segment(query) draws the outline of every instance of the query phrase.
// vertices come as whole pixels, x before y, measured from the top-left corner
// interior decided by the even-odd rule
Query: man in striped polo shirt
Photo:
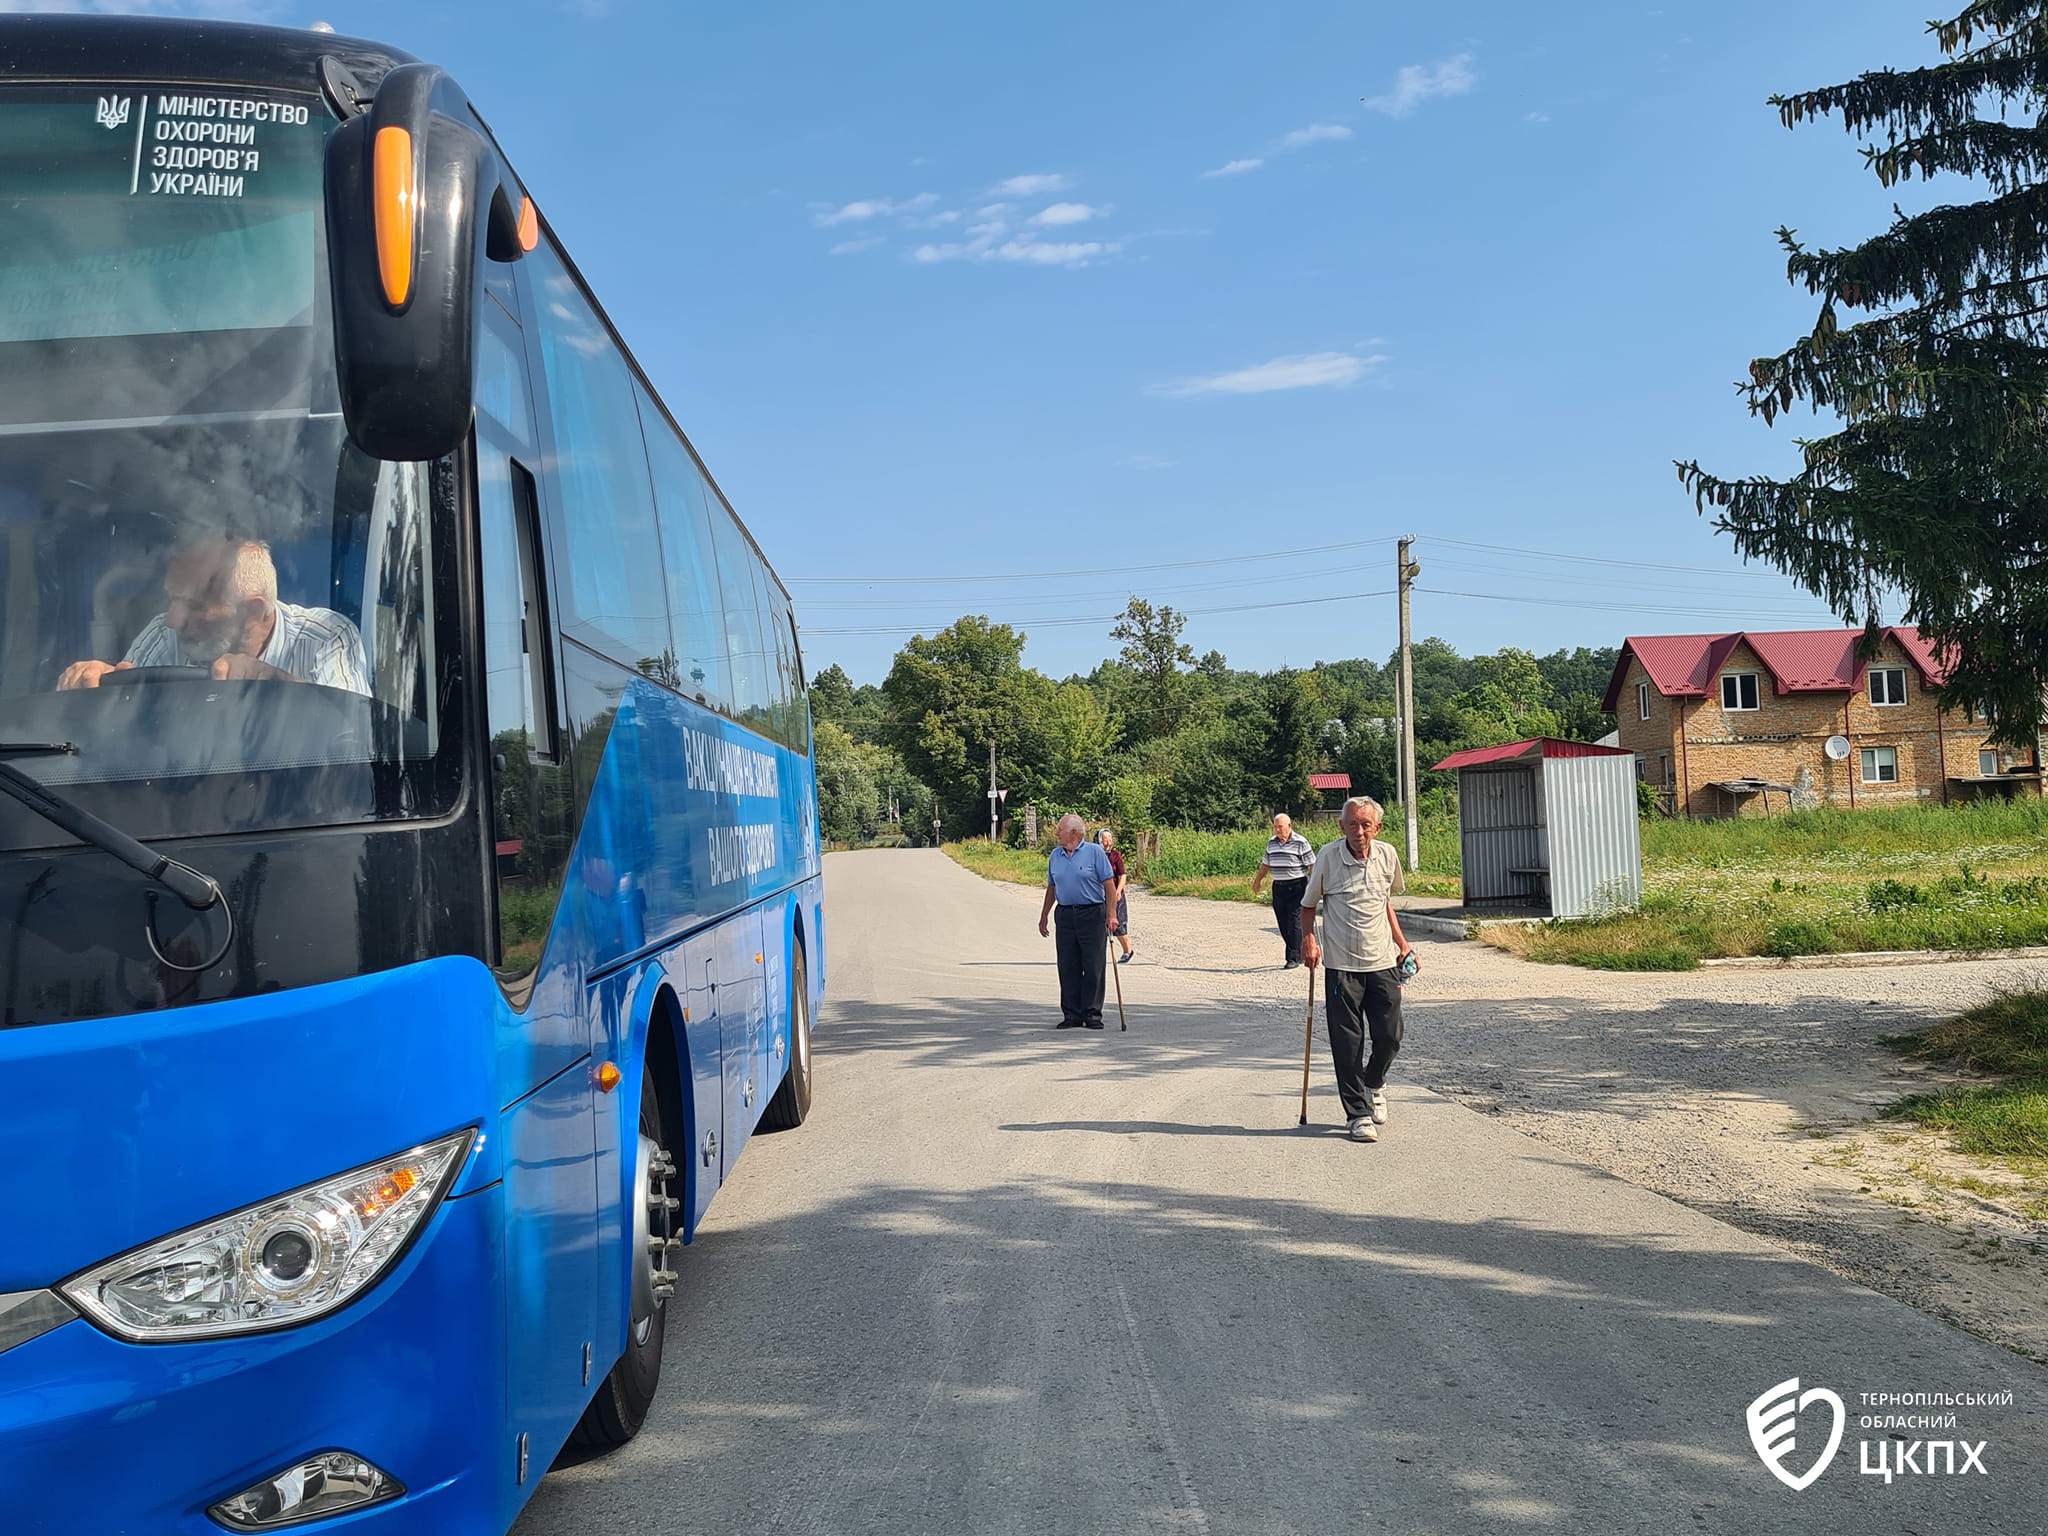
[[[1273,836],[1268,839],[1260,866],[1254,874],[1252,888],[1255,897],[1268,877],[1273,881],[1272,905],[1285,948],[1285,969],[1293,969],[1302,963],[1299,909],[1315,854],[1307,839],[1293,830],[1291,818],[1283,812],[1272,818]]]

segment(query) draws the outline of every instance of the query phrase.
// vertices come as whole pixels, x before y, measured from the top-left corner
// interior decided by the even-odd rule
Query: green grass
[[[2018,988],[1998,992],[1992,999],[1937,1026],[1883,1041],[1902,1054],[1921,1060],[1960,1063],[1974,1070],[2001,1075],[1998,1083],[1952,1085],[1934,1092],[1907,1096],[1886,1109],[1885,1115],[1949,1132],[1956,1150],[2013,1161],[2034,1172],[2048,1156],[2048,989]]]
[[[1482,930],[1487,941],[1531,959],[1604,968],[1685,969],[1707,957],[1754,955],[1788,956],[1866,951],[1995,949],[2048,943],[2048,881],[2039,872],[2048,862],[2048,802],[2025,800],[1966,806],[1803,811],[1779,817],[1715,821],[1653,820],[1643,824],[1644,899],[1636,911],[1604,918]]]
[[[1853,811],[1831,807],[1776,816],[1712,821],[1654,818],[1641,824],[1645,896],[1637,910],[1604,918],[1481,930],[1488,942],[1535,960],[1608,969],[1685,971],[1706,958],[1753,955],[1791,956],[1864,951],[1999,949],[2048,943],[2048,800],[2013,800],[1954,807],[1903,806]],[[1231,833],[1163,832],[1159,854],[1134,874],[1155,894],[1256,902],[1249,886],[1268,832],[1259,828]],[[1420,868],[1407,881],[1415,894],[1457,896],[1459,856],[1456,820],[1428,817],[1420,824]],[[970,842],[947,846],[950,854],[977,873],[1033,885],[1043,883],[1043,855]],[[1300,828],[1317,846],[1338,834],[1335,822],[1314,822]],[[1399,840],[1398,813],[1387,836]]]
[[[1043,888],[1047,875],[1047,853],[1043,850],[1019,849],[991,843],[984,839],[944,843],[943,852],[967,869],[986,878]]]
[[[1260,828],[1220,834],[1168,829],[1161,834],[1159,855],[1145,863],[1141,878],[1155,894],[1268,903],[1268,894],[1253,895],[1250,881],[1262,858],[1270,829]],[[1457,895],[1458,843],[1455,821],[1425,819],[1419,827],[1420,870],[1408,883],[1411,892]],[[1341,834],[1336,821],[1298,822],[1297,829],[1317,848]],[[1401,842],[1398,806],[1389,811],[1390,823],[1381,833],[1382,840]]]

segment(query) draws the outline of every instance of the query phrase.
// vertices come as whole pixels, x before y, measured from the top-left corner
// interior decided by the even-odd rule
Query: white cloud
[[[1213,178],[1237,175],[1256,170],[1266,162],[1260,158],[1242,158],[1231,161],[1220,167],[1201,173],[1205,178]]]
[[[829,247],[831,255],[853,255],[886,243],[883,220],[903,231],[945,231],[939,238],[929,234],[906,252],[906,259],[919,264],[967,262],[1077,267],[1120,251],[1124,242],[1105,239],[1053,239],[1040,233],[1099,221],[1111,215],[1111,206],[1073,201],[1043,201],[1041,194],[1070,186],[1070,179],[1060,173],[1035,173],[1011,177],[983,195],[1000,199],[967,209],[943,207],[937,193],[925,192],[909,198],[869,198],[837,205],[812,204],[813,224],[824,229],[850,225],[849,237]],[[1014,200],[1026,197],[1040,201],[1036,213],[1025,214],[1026,205]]]
[[[1121,245],[1109,242],[1049,242],[1030,237],[1000,238],[999,232],[991,232],[985,227],[967,232],[974,238],[964,242],[921,246],[912,252],[911,259],[923,265],[958,260],[985,262],[996,261],[1037,265],[1081,266],[1096,256],[1115,253]]]
[[[1477,78],[1470,66],[1472,55],[1461,54],[1433,65],[1407,65],[1398,72],[1392,91],[1384,96],[1364,98],[1365,104],[1389,116],[1404,117],[1413,113],[1420,104],[1432,98],[1462,95],[1472,90]]]
[[[1540,111],[1531,111],[1525,115],[1525,121],[1540,123],[1551,121],[1550,114]]]
[[[1046,242],[1028,238],[1008,240],[994,252],[995,259],[1045,265],[1077,265],[1105,252],[1109,247],[1100,242]]]
[[[937,204],[940,200],[937,194],[926,192],[907,199],[869,199],[850,202],[836,209],[818,212],[813,219],[819,227],[828,227],[849,222],[862,222],[875,217],[897,215],[914,215]]]
[[[1040,226],[1061,226],[1081,223],[1105,214],[1107,209],[1074,202],[1061,202],[1050,205],[1028,219],[1029,224]]]
[[[1072,185],[1070,178],[1059,173],[1030,173],[1012,177],[1000,183],[992,190],[997,196],[1028,198],[1064,190]]]
[[[1334,124],[1313,124],[1307,127],[1291,132],[1284,136],[1281,144],[1286,148],[1297,148],[1318,142],[1334,140],[1347,140],[1353,137],[1353,130],[1347,126]]]
[[[1369,369],[1386,360],[1384,355],[1359,356],[1346,352],[1325,352],[1281,357],[1260,364],[1215,375],[1193,377],[1154,387],[1148,392],[1175,397],[1251,394],[1315,387],[1346,386],[1362,378]]]

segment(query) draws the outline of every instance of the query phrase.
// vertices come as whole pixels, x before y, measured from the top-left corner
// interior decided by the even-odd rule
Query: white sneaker
[[[1370,1119],[1376,1125],[1383,1125],[1387,1123],[1387,1106],[1383,1091],[1373,1090],[1370,1094]]]
[[[1348,1123],[1348,1135],[1353,1141],[1370,1143],[1378,1140],[1378,1131],[1369,1117],[1352,1118]]]

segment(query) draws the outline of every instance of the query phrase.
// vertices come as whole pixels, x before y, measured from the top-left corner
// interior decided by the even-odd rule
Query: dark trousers
[[[1107,933],[1103,903],[1058,906],[1055,911],[1055,937],[1062,1019],[1068,1023],[1101,1024],[1107,974],[1106,967]]]
[[[1369,1114],[1369,1094],[1381,1088],[1402,1039],[1401,994],[1392,968],[1370,972],[1342,971],[1325,967],[1325,985],[1329,1036],[1341,1100],[1348,1120]],[[1365,1050],[1368,1033],[1372,1045],[1369,1058]]]
[[[1301,927],[1299,911],[1307,880],[1306,876],[1297,879],[1277,880],[1272,883],[1272,907],[1285,947],[1285,959],[1290,962],[1299,961],[1301,957]]]

